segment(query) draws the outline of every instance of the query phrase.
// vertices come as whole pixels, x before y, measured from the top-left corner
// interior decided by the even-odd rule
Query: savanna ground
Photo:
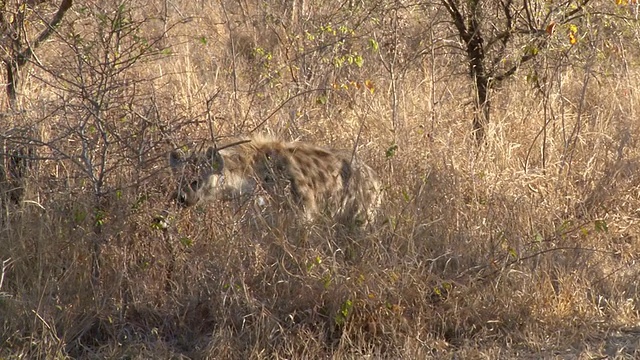
[[[490,89],[490,118],[480,139],[472,134],[476,92],[462,41],[444,5],[455,2],[287,2],[130,0],[111,3],[76,0],[44,42],[36,41],[63,2],[2,1],[3,64],[14,64],[20,79],[1,101],[2,177],[2,214],[0,226],[0,359],[120,358],[271,359],[275,358],[630,359],[640,357],[640,113],[640,32],[634,8],[612,2],[568,2],[540,22],[537,43],[513,21],[511,45],[488,55],[486,65],[508,69],[523,54],[534,55]],[[379,172],[386,189],[378,223],[363,231],[337,231],[327,219],[301,227],[289,213],[263,224],[224,204],[179,209],[169,196],[178,186],[168,170],[167,152],[178,147],[195,148],[254,133],[268,133],[286,140],[299,140],[352,150]],[[478,6],[484,36],[500,26],[499,12],[490,11],[497,2],[464,2]],[[535,13],[513,12],[514,20],[541,17],[554,2],[522,3],[538,6]]]

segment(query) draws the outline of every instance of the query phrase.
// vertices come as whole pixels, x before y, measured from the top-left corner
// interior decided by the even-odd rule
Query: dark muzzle
[[[196,193],[195,189],[197,189],[198,183],[197,181],[194,181],[189,188],[181,189],[174,194],[174,198],[179,205],[185,207],[194,206],[198,201],[197,191]]]

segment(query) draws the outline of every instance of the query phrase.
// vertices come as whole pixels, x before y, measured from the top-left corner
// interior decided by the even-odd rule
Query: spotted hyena
[[[213,147],[202,153],[195,153],[187,156],[181,151],[173,151],[170,155],[170,164],[174,172],[181,180],[181,185],[176,195],[177,201],[186,206],[219,200],[247,199],[263,205],[267,204],[286,205],[295,210],[301,210],[309,221],[321,214],[328,215],[340,222],[346,221],[360,225],[366,224],[372,220],[380,203],[380,182],[373,169],[353,157],[352,152],[330,149],[305,142],[287,142],[261,137],[255,137],[218,148]]]

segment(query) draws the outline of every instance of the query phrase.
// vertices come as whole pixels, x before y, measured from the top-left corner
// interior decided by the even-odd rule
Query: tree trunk
[[[9,100],[10,107],[14,110],[16,105],[17,99],[17,90],[19,78],[18,75],[18,68],[14,65],[15,63],[11,60],[7,60],[9,61],[5,61],[5,66],[6,70],[7,78],[6,92]]]
[[[479,143],[483,142],[485,135],[485,126],[489,123],[490,109],[490,101],[489,97],[490,83],[484,64],[485,62],[485,55],[483,45],[483,39],[477,26],[475,18],[472,18],[469,22],[469,33],[471,35],[467,42],[467,46],[466,50],[469,61],[469,70],[475,86],[475,112],[473,122],[473,132],[477,142]]]
[[[0,16],[0,30],[7,32],[10,28],[11,45],[12,49],[10,56],[2,59],[5,64],[7,80],[6,90],[11,107],[15,109],[17,98],[17,93],[20,85],[19,72],[28,62],[33,56],[34,52],[43,42],[47,40],[54,30],[60,23],[65,14],[72,6],[73,0],[63,0],[54,16],[41,33],[36,38],[30,41],[24,39],[27,37],[23,30],[25,28],[25,2],[20,7],[21,10],[17,12],[14,19],[8,23],[4,16]],[[46,2],[41,0],[26,3],[31,7]],[[5,2],[0,2],[0,12],[7,12]]]
[[[477,142],[480,143],[484,142],[486,124],[488,124],[490,115],[490,100],[489,96],[490,84],[486,76],[482,76],[476,75],[475,79],[475,89],[476,93],[475,106],[475,110],[473,122],[473,133]]]

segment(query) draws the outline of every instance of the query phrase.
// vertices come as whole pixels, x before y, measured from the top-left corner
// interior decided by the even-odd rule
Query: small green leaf
[[[351,300],[347,299],[341,306],[341,308],[340,313],[345,317],[347,317],[350,313],[353,306],[353,304]]]
[[[188,247],[190,247],[193,243],[192,239],[188,237],[182,237],[181,239],[180,237],[180,242],[183,246]]]
[[[534,56],[538,54],[539,53],[539,49],[535,46],[530,44],[525,47],[525,54]]]
[[[594,222],[594,225],[596,232],[608,232],[608,226],[605,220],[599,219]]]
[[[398,146],[397,144],[393,144],[386,150],[385,154],[387,158],[393,157],[395,155],[398,148]]]
[[[95,225],[98,227],[100,227],[104,225],[105,224],[106,216],[107,216],[106,212],[105,212],[101,210],[97,210],[95,214]]]
[[[402,193],[403,199],[407,202],[411,201],[410,200],[410,197],[408,193],[404,188],[402,191]]]
[[[362,67],[363,65],[364,60],[362,56],[358,55],[356,55],[354,59],[354,61],[357,67]]]
[[[371,50],[378,51],[379,49],[379,45],[377,41],[375,39],[371,38],[369,40],[369,46],[373,49]]]
[[[322,282],[323,280],[323,285],[325,289],[329,289],[330,286],[332,281],[331,276],[330,274],[327,274],[323,277]]]
[[[341,308],[340,309],[336,315],[334,320],[337,325],[342,326],[345,324],[347,319],[351,313],[352,312],[353,304],[351,300],[347,299],[346,301],[341,304]]]
[[[569,220],[564,220],[562,224],[558,227],[557,232],[562,233],[563,233],[569,229],[572,225],[572,222]]]
[[[320,96],[316,99],[316,103],[320,105],[325,105],[327,103],[328,99],[326,96]]]

